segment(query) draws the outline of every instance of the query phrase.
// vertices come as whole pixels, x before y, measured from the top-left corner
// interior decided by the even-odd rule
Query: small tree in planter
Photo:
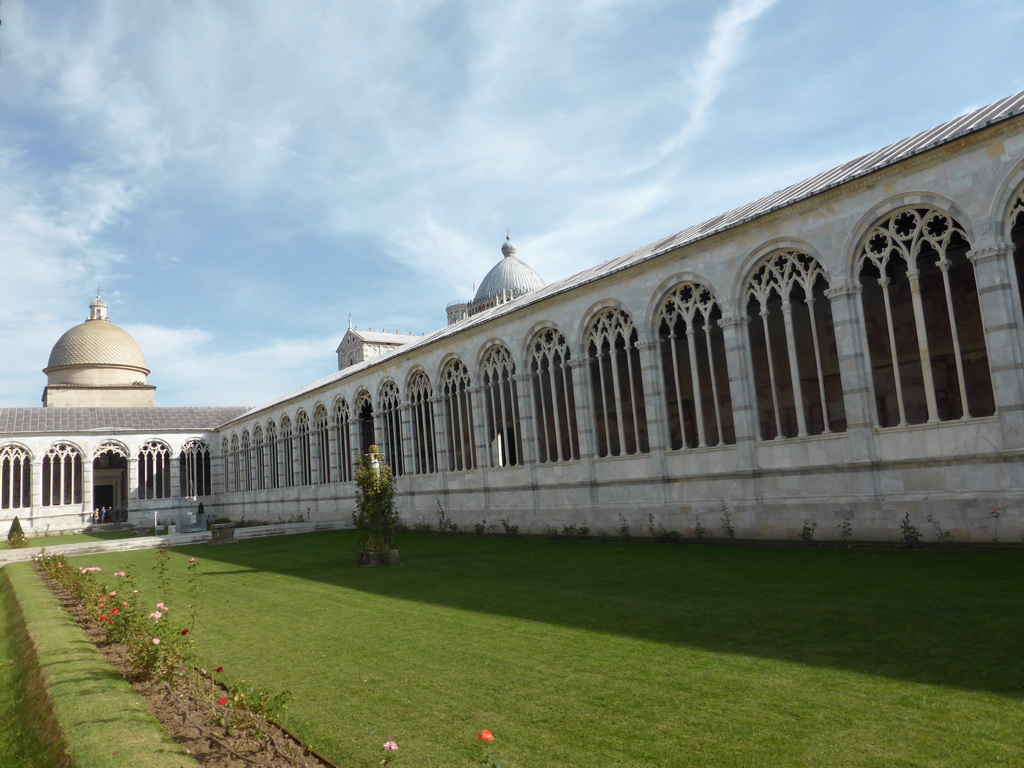
[[[27,547],[29,543],[28,539],[25,535],[18,516],[15,516],[10,527],[7,537],[9,544],[11,548],[20,548]]]
[[[371,445],[368,452],[357,467],[355,478],[357,486],[356,509],[352,514],[356,530],[356,543],[357,565],[398,564],[398,553],[394,546],[399,520],[399,516],[394,501],[395,483],[390,467],[383,462],[384,456],[378,452],[377,446]]]

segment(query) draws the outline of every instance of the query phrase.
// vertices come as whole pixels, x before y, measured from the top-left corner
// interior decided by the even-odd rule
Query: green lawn
[[[29,694],[33,687],[28,683],[34,669],[23,625],[20,620],[8,580],[0,572],[0,766],[15,768],[50,768],[54,763],[43,727],[38,717],[39,699]]]
[[[473,734],[486,727],[495,733],[494,754],[514,767],[772,766],[1019,766],[1024,748],[1024,559],[1020,552],[772,548],[448,537],[407,535],[400,540],[401,567],[368,569],[352,568],[351,532],[332,532],[172,550],[178,592],[167,596],[172,621],[188,603],[185,567],[189,555],[199,558],[205,590],[196,641],[207,666],[223,665],[227,676],[295,693],[285,724],[339,766],[376,766],[385,739],[400,745],[396,766],[474,766],[482,747]],[[102,565],[104,576],[130,565],[153,591],[153,550],[78,558],[77,565]]]
[[[29,548],[34,552],[42,548],[47,548],[61,545],[79,543],[111,540],[130,537],[134,535],[134,531],[130,530],[121,531],[101,531],[90,533],[68,534],[69,535],[31,536]],[[0,551],[11,548],[5,537],[0,542]]]

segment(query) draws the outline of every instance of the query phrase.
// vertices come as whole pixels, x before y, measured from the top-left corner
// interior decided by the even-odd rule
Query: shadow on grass
[[[196,546],[175,550],[239,569],[208,572],[210,590],[219,578],[238,578],[254,571],[266,571],[390,597],[726,653],[736,653],[1018,697],[1024,693],[1024,559],[1020,552],[869,550],[651,544],[647,542],[588,542],[410,535],[400,538],[401,567],[362,569],[353,567],[353,533],[345,531],[252,540],[222,547]]]

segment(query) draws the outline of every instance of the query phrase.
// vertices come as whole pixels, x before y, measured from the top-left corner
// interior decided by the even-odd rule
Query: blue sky
[[[96,287],[100,286],[112,320],[135,336],[146,356],[159,405],[255,405],[336,370],[335,350],[351,314],[358,327],[423,333],[444,325],[446,302],[467,297],[498,258],[507,226],[522,258],[548,281],[561,278],[1024,88],[1020,42],[1024,37],[1024,4],[1017,0],[719,0],[587,0],[448,1],[250,0],[4,0],[0,13],[0,407],[39,405],[48,353],[61,333],[85,318]]]

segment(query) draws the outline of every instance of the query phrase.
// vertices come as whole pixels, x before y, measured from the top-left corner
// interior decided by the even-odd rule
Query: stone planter
[[[391,549],[386,563],[384,562],[381,551],[375,550],[365,550],[357,553],[357,565],[361,567],[367,567],[383,565],[399,565],[399,551],[396,549]]]
[[[238,542],[235,536],[235,523],[216,523],[211,526],[211,538],[209,543],[215,545]]]

